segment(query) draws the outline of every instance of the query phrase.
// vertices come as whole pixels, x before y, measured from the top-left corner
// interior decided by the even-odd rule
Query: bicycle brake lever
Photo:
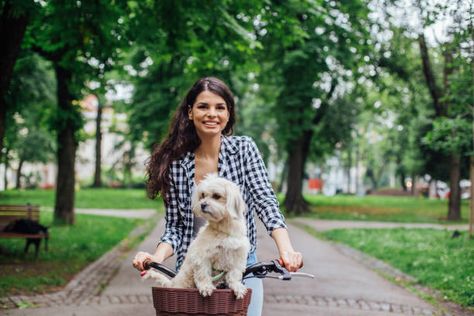
[[[291,275],[286,268],[285,268],[280,264],[279,260],[272,260],[273,264],[274,262],[275,267],[273,272],[276,272],[281,274],[281,276],[277,278],[284,280],[291,280]]]
[[[294,276],[296,277],[300,277],[315,278],[315,276],[311,274],[302,272],[289,272],[292,277]]]

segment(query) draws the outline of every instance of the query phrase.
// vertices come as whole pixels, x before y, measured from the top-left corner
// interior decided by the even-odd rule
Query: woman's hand
[[[281,261],[283,262],[283,266],[290,272],[295,272],[299,269],[303,267],[303,257],[301,253],[300,252],[292,251],[283,251],[280,255]]]
[[[133,267],[140,271],[141,271],[145,270],[144,265],[145,262],[149,262],[153,261],[154,262],[161,263],[163,260],[159,258],[159,257],[146,252],[138,252],[132,262]]]
[[[287,270],[291,272],[295,272],[303,266],[303,258],[301,253],[295,251],[291,244],[288,232],[285,228],[278,228],[274,229],[271,236],[275,240],[280,256],[283,265]]]

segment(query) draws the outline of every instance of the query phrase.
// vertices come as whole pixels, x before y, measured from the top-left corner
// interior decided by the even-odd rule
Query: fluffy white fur
[[[246,260],[250,245],[247,237],[244,213],[246,208],[238,186],[230,181],[211,173],[197,186],[192,198],[192,208],[194,213],[207,219],[207,224],[201,228],[196,238],[190,245],[186,257],[178,274],[171,281],[157,271],[149,270],[143,278],[155,278],[160,286],[178,288],[197,288],[202,296],[209,296],[216,288],[212,281],[213,270],[225,272],[225,281],[229,288],[233,290],[237,298],[242,298],[247,291],[241,281],[243,273],[246,267]]]

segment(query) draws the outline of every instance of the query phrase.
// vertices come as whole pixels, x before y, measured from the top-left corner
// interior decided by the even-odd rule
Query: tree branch
[[[329,106],[329,101],[333,95],[337,86],[337,79],[333,78],[331,82],[331,86],[324,100],[322,100],[320,108],[316,111],[315,115],[312,120],[312,125],[316,125],[321,121],[325,114]]]
[[[444,112],[443,106],[440,101],[442,94],[440,88],[437,86],[433,71],[429,57],[428,50],[426,44],[425,38],[423,33],[420,33],[418,39],[419,46],[420,50],[420,53],[422,61],[423,71],[428,87],[431,96],[433,101],[434,109],[435,107],[436,116],[442,116]]]

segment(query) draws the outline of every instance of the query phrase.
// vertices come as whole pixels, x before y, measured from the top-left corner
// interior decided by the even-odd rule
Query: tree
[[[129,16],[124,12],[128,9],[127,3],[111,1],[80,1],[72,2],[59,0],[42,3],[41,13],[31,24],[27,31],[28,39],[28,47],[35,51],[52,63],[57,83],[57,99],[58,105],[55,118],[55,128],[57,132],[57,159],[58,169],[54,218],[56,223],[73,224],[74,220],[75,155],[78,142],[78,132],[83,124],[78,101],[85,83],[90,77],[104,72],[111,68],[117,58],[124,36],[125,28],[118,23],[119,19],[124,19]]]
[[[5,134],[7,114],[8,106],[5,99],[12,76],[15,64],[20,51],[21,44],[23,40],[27,26],[30,20],[32,14],[37,8],[37,4],[32,1],[25,0],[15,1],[5,0],[0,3],[0,43],[2,43],[2,47],[0,50],[0,159],[3,151],[3,142]]]
[[[279,127],[278,131],[279,139],[283,143],[288,156],[288,189],[285,199],[285,209],[291,213],[300,214],[308,211],[308,206],[302,195],[302,183],[305,164],[308,158],[315,128],[328,112],[332,111],[331,107],[340,94],[344,93],[344,82],[353,80],[357,75],[357,67],[368,53],[366,42],[368,38],[368,7],[361,1],[312,3],[291,1],[268,5],[262,18],[262,25],[259,31],[265,50],[265,56],[271,56],[273,66],[269,75],[279,77],[279,94],[276,104],[275,113]]]
[[[424,140],[428,143],[432,142],[431,147],[449,154],[450,160],[450,174],[449,178],[450,190],[447,220],[459,220],[461,216],[460,210],[461,206],[460,199],[461,194],[459,184],[461,177],[461,160],[463,149],[461,142],[455,140],[459,133],[454,127],[453,122],[462,123],[456,116],[459,112],[459,108],[465,109],[467,104],[473,104],[471,94],[471,100],[464,100],[460,103],[455,102],[459,94],[463,95],[463,90],[458,88],[453,80],[459,73],[467,74],[471,79],[464,78],[462,86],[472,92],[472,84],[472,68],[472,56],[469,57],[469,48],[472,54],[472,34],[472,21],[470,27],[464,24],[469,20],[465,19],[466,13],[460,5],[453,9],[448,5],[444,8],[437,8],[433,11],[427,13],[425,8],[420,1],[418,5],[422,15],[428,16],[424,21],[423,26],[433,23],[431,16],[441,16],[445,13],[453,19],[454,23],[449,26],[447,30],[448,39],[443,43],[439,45],[442,55],[442,76],[436,76],[430,56],[423,29],[419,31],[418,41],[425,80],[432,99],[435,116],[433,125],[434,129]],[[449,146],[440,145],[436,140],[439,133],[447,133],[448,126],[452,127],[447,136],[451,140]],[[468,114],[463,116],[472,120],[472,112],[467,110]],[[441,87],[438,82],[437,77],[443,77]],[[472,13],[472,6],[468,12]],[[463,56],[466,51],[468,56]],[[462,124],[458,126],[462,129]]]
[[[97,97],[97,107],[96,126],[95,141],[95,163],[94,180],[92,186],[96,188],[102,187],[102,179],[101,175],[102,171],[102,152],[101,154],[102,146],[102,116],[104,107],[105,97]]]
[[[14,154],[18,161],[16,186],[18,189],[21,185],[20,181],[22,174],[22,167],[25,162],[45,162],[49,161],[53,149],[52,144],[52,135],[49,126],[49,121],[55,100],[53,88],[54,84],[54,79],[50,65],[35,54],[31,54],[23,51],[15,66],[9,90],[5,98],[5,102],[8,108],[7,112],[8,123],[6,127],[5,142],[6,154],[4,158],[5,169],[9,164],[8,159]]]
[[[21,184],[22,172],[22,167],[25,162],[38,163],[45,163],[49,161],[53,150],[52,145],[52,139],[50,134],[43,130],[39,129],[35,130],[34,125],[29,125],[29,127],[23,127],[27,135],[21,135],[18,139],[18,144],[16,148],[18,162],[16,188],[19,189],[23,186]]]

